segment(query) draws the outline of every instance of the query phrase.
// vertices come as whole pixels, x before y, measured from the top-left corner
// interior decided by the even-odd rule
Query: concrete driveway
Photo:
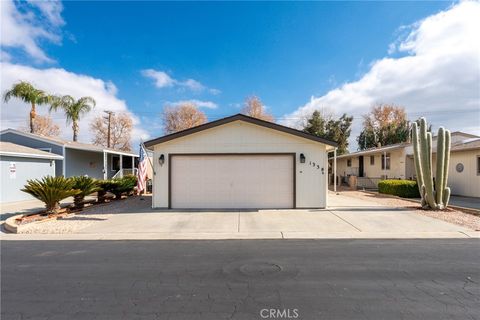
[[[321,210],[270,210],[248,211],[189,211],[151,210],[151,197],[133,198],[101,207],[91,208],[96,212],[113,214],[106,220],[97,222],[70,235],[61,235],[67,238],[110,239],[235,239],[244,238],[248,239],[317,238],[456,238],[476,237],[478,232],[442,221],[421,215],[412,210],[382,206],[375,202],[331,193],[329,195],[329,208]]]
[[[151,210],[151,197],[136,197],[102,206],[96,206],[86,210],[84,215],[77,215],[71,219],[52,223],[75,223],[75,219],[85,220],[89,218],[88,213],[109,214],[108,219],[102,219],[68,234],[59,234],[3,235],[3,239],[76,239],[253,239],[328,238],[458,238],[479,237],[480,232],[476,232],[469,229],[419,214],[413,210],[390,207],[378,204],[373,200],[354,198],[329,192],[329,209],[300,210],[217,211],[187,211]],[[46,229],[45,233],[57,233],[48,231],[48,222],[42,224]]]

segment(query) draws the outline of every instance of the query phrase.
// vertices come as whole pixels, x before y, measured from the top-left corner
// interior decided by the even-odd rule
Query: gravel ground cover
[[[76,213],[72,216],[56,220],[52,220],[39,223],[34,223],[26,227],[19,233],[36,234],[55,234],[74,233],[95,223],[101,223],[109,219],[112,215],[120,213],[139,211],[143,208],[149,208],[150,206],[151,196],[136,197],[136,196],[121,200],[114,200],[108,203],[90,206],[85,208],[83,211]]]
[[[381,194],[373,192],[355,191],[344,190],[339,193],[346,195],[362,199],[376,202],[382,205],[396,207],[401,207],[411,209],[420,214],[445,221],[451,223],[472,229],[476,231],[480,231],[480,216],[464,212],[450,208],[444,211],[421,210],[420,204],[407,200],[396,197]]]

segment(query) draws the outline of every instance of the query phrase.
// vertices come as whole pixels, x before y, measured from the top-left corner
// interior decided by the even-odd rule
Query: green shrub
[[[25,192],[45,203],[46,210],[45,214],[58,213],[60,206],[59,202],[67,197],[74,196],[81,192],[74,188],[74,180],[66,178],[62,176],[57,177],[47,176],[41,179],[27,180],[27,183],[21,191]]]
[[[76,195],[74,197],[74,207],[80,209],[84,207],[84,203],[83,203],[85,196],[92,194],[100,189],[96,180],[86,176],[79,176],[71,178],[74,182],[74,189],[81,191]]]
[[[381,180],[378,185],[379,193],[395,195],[400,197],[409,198],[419,198],[420,196],[418,189],[417,182],[413,180]]]

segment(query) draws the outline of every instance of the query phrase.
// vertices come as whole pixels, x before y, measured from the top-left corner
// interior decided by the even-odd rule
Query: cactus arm
[[[441,126],[438,131],[437,140],[436,164],[435,186],[436,196],[436,201],[441,210],[444,204],[443,202],[444,180],[444,171],[445,149],[445,129]]]
[[[432,162],[432,136],[430,132],[427,132],[427,153],[426,153],[428,160],[428,170],[427,174],[429,174],[430,175],[432,179],[432,183],[433,183],[433,179]]]
[[[420,151],[421,165],[423,173],[423,177],[425,189],[425,198],[427,203],[432,209],[436,209],[437,205],[433,195],[433,183],[431,165],[431,134],[427,134],[427,129],[426,122],[425,118],[420,118]]]
[[[417,183],[419,189],[419,193],[422,195],[422,199],[423,199],[422,190],[422,186],[424,185],[423,178],[423,174],[421,165],[420,154],[420,150],[418,132],[418,127],[416,122],[415,121],[412,125],[412,137],[413,143],[414,161]]]
[[[426,200],[426,192],[425,185],[422,185],[421,187],[421,191],[420,193],[422,198],[421,201],[421,205],[423,209],[427,209],[429,208],[428,204]]]
[[[450,158],[451,138],[451,135],[450,130],[445,130],[445,152],[444,169],[443,167],[444,174],[443,172],[444,177],[443,182],[442,189],[445,190],[447,189],[448,179],[449,166]],[[446,197],[447,201],[445,202],[444,200],[444,207],[447,207],[450,196],[450,190],[448,187],[449,193],[448,197]]]
[[[444,206],[445,209],[447,207],[449,202],[451,191],[449,187],[446,187],[444,191],[443,198],[444,196],[443,200]]]

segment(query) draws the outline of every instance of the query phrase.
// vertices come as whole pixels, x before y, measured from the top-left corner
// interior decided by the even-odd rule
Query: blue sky
[[[166,102],[190,99],[213,101],[220,106],[215,110],[205,110],[210,118],[222,117],[238,112],[238,105],[250,94],[257,94],[276,116],[280,117],[301,105],[312,95],[321,95],[340,83],[355,79],[361,74],[371,61],[384,55],[388,46],[394,39],[399,26],[413,23],[420,18],[446,7],[448,3],[425,2],[365,3],[174,3],[146,2],[135,4],[128,2],[115,3],[107,2],[65,2],[64,16],[67,23],[66,29],[77,41],[65,41],[63,46],[52,46],[48,51],[64,68],[113,81],[119,89],[119,96],[127,100],[132,110],[139,114],[158,112]],[[220,89],[222,94],[213,95],[208,92],[194,92],[177,88],[156,89],[151,80],[141,76],[140,70],[150,68],[164,71],[176,79],[194,79],[209,87]]]
[[[453,10],[451,2],[260,2],[169,3],[149,1],[145,2],[79,2],[67,1],[48,8],[41,7],[37,2],[16,4],[16,10],[22,13],[31,12],[39,17],[39,21],[25,20],[37,28],[42,28],[58,38],[32,35],[33,41],[50,61],[29,52],[27,47],[11,42],[2,41],[2,61],[11,65],[29,67],[22,69],[26,77],[47,70],[59,69],[75,75],[101,80],[106,88],[102,94],[109,94],[127,110],[138,117],[138,126],[144,129],[143,134],[154,137],[162,134],[158,116],[165,104],[197,99],[210,120],[238,113],[246,97],[253,94],[258,95],[274,116],[283,124],[294,125],[302,110],[306,112],[319,107],[328,107],[338,114],[347,112],[356,116],[355,136],[361,121],[361,116],[375,102],[397,103],[412,111],[412,117],[417,117],[418,107],[411,100],[411,94],[397,98],[388,96],[370,97],[354,108],[343,107],[342,103],[322,98],[347,84],[359,82],[375,68],[375,63],[385,60],[402,61],[403,57],[418,56],[424,37],[414,40],[414,50],[402,48],[411,34],[422,30],[420,24],[424,19]],[[152,75],[156,72],[169,79],[157,85]],[[99,110],[109,108],[107,100],[100,100]],[[2,126],[12,123],[7,121],[11,115],[2,114]],[[422,95],[416,100],[426,103]],[[12,29],[22,25],[4,26]],[[392,45],[399,44],[397,49],[392,50]],[[388,84],[395,87],[403,84]]]

